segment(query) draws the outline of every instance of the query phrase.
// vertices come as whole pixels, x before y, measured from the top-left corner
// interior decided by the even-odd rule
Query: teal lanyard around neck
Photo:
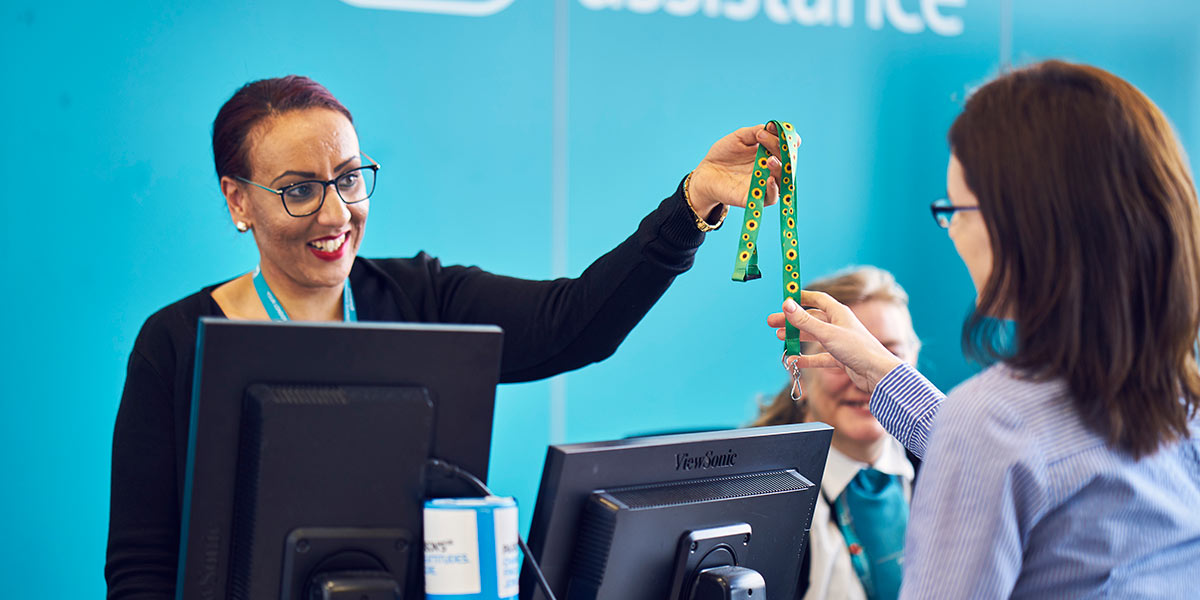
[[[290,321],[289,317],[279,301],[266,282],[262,274],[261,269],[256,267],[253,278],[253,282],[262,304],[271,320],[280,321]],[[347,278],[343,287],[343,321],[348,322],[357,322],[357,315],[349,278]]]
[[[852,565],[864,589],[865,594],[869,600],[874,600],[877,596],[871,568],[871,560],[866,553],[853,526],[853,521],[844,492],[832,504],[834,511],[835,521],[842,533],[849,550]]]
[[[845,539],[853,568],[858,576],[868,600],[894,600],[898,597],[902,579],[904,544],[908,518],[908,504],[900,477],[868,468],[859,471],[834,502],[830,503],[834,514],[834,519]]]

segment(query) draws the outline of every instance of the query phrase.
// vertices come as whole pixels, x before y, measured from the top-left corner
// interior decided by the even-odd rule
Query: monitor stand
[[[671,600],[766,600],[765,581],[761,574],[754,570],[738,566],[738,550],[749,547],[752,536],[751,526],[745,522],[732,525],[690,531],[682,537],[676,555],[676,563]]]
[[[406,584],[406,565],[411,561],[410,550],[413,546],[413,533],[401,528],[345,528],[298,528],[292,531],[286,539],[281,596],[286,599],[349,600],[392,600],[401,596]]]
[[[766,600],[765,582],[761,574],[754,570],[746,568],[726,565],[726,566],[708,568],[700,572],[692,588],[691,600]]]

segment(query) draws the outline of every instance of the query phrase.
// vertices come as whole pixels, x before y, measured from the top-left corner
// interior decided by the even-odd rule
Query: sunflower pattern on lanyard
[[[801,140],[790,123],[773,119],[779,138],[782,175],[779,183],[780,201],[779,200],[784,295],[800,303],[800,267],[796,227],[795,158],[793,151],[801,145]],[[767,193],[767,184],[770,173],[768,167],[769,154],[765,147],[759,145],[748,193],[744,218],[732,280],[744,282],[760,278],[761,274],[758,264],[757,239]],[[786,326],[785,355],[800,355],[800,343],[798,331],[789,322]]]

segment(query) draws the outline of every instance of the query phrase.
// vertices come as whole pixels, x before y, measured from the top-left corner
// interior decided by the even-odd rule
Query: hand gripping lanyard
[[[801,145],[801,140],[790,123],[776,120],[771,120],[776,127],[779,139],[782,168],[782,177],[779,183],[780,203],[781,244],[783,259],[783,285],[785,298],[791,298],[799,304],[801,290],[795,203],[795,157],[792,151]],[[770,174],[768,167],[769,153],[761,144],[757,151],[732,280],[745,282],[762,277],[758,262],[757,239],[767,193],[767,185]],[[784,357],[800,354],[799,331],[789,322],[785,326],[786,331]],[[799,373],[793,369],[793,400],[799,400]]]
[[[253,282],[262,304],[271,320],[280,321],[290,321],[289,317],[279,301],[270,289],[260,270],[257,266],[253,278]],[[343,317],[345,322],[357,322],[357,315],[349,278],[344,282],[343,297]]]

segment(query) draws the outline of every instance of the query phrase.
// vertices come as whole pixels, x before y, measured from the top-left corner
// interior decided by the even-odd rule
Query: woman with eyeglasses
[[[821,292],[802,293],[803,309],[790,301],[767,321],[776,329],[789,322],[825,351],[792,359],[801,368],[841,368],[871,395],[869,407],[886,429],[923,460],[907,531],[901,598],[1195,598],[1200,571],[1200,383],[1195,351],[1200,320],[1200,224],[1195,187],[1183,152],[1166,118],[1150,100],[1128,83],[1098,68],[1051,61],[1006,73],[973,93],[949,132],[948,201],[934,205],[934,216],[948,232],[978,291],[977,307],[964,326],[963,343],[969,355],[990,366],[945,396],[911,366],[884,348],[846,307]]]
[[[223,105],[213,124],[212,141],[217,175],[234,227],[253,236],[261,257],[255,270],[206,288],[161,310],[146,320],[132,351],[114,432],[109,540],[105,572],[109,597],[174,597],[197,325],[199,318],[394,321],[498,324],[505,330],[501,382],[516,382],[544,378],[601,360],[609,356],[679,274],[687,270],[706,232],[719,226],[729,205],[744,205],[757,147],[761,142],[778,155],[777,139],[759,127],[741,128],[716,142],[696,169],[642,222],[636,232],[574,279],[532,281],[498,276],[473,267],[446,266],[424,253],[408,259],[367,259],[358,256],[379,170],[387,172],[360,149],[350,112],[323,87],[308,78],[293,76],[248,83]],[[778,181],[780,164],[771,161],[772,181]],[[767,204],[777,199],[778,187],[771,187]]]

